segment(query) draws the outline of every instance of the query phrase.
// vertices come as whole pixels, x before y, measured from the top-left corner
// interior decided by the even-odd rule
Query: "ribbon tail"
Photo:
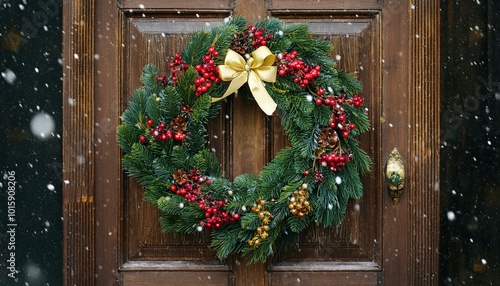
[[[260,108],[268,115],[272,115],[275,110],[277,105],[267,91],[264,86],[262,82],[254,72],[250,72],[248,82],[251,92]]]
[[[238,90],[247,80],[247,74],[249,74],[245,71],[243,72],[241,72],[240,75],[239,75],[232,80],[228,88],[222,97],[216,98],[212,98],[212,102],[216,102],[225,98]]]

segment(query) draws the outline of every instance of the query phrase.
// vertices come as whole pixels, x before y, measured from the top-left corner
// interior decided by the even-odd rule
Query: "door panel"
[[[160,72],[167,73],[168,61],[175,53],[180,51],[184,45],[189,40],[191,32],[206,28],[208,15],[205,15],[203,21],[199,20],[190,21],[185,18],[179,18],[177,14],[170,15],[166,13],[152,17],[145,17],[133,13],[124,17],[125,28],[124,33],[124,47],[123,54],[124,58],[123,79],[123,97],[122,102],[126,103],[129,96],[141,85],[139,78],[143,67],[150,62],[157,65]],[[142,188],[132,180],[127,180],[125,201],[126,205],[125,212],[127,220],[125,226],[128,240],[126,244],[128,260],[202,260],[213,259],[213,252],[207,246],[209,242],[209,234],[205,232],[201,235],[194,237],[181,234],[162,234],[158,222],[159,213],[156,208],[144,200]],[[219,22],[220,16],[214,22]],[[225,150],[213,146],[219,150]],[[220,142],[224,142],[222,137]]]
[[[302,236],[299,245],[287,251],[283,259],[267,267],[271,285],[291,285],[299,282],[305,285],[361,285],[378,285],[380,278],[380,272],[381,214],[381,195],[378,191],[382,184],[375,176],[367,176],[364,181],[365,192],[362,199],[350,202],[345,219],[339,229],[325,229],[312,226]],[[378,126],[380,117],[376,115],[380,108],[380,92],[378,88],[380,83],[380,54],[379,13],[360,14],[343,11],[341,15],[332,12],[327,15],[315,14],[311,15],[306,12],[297,12],[294,18],[284,14],[277,13],[273,14],[285,21],[297,22],[297,14],[300,22],[308,22],[311,30],[315,36],[331,41],[335,50],[331,56],[338,60],[338,67],[356,75],[363,82],[366,106],[370,111],[370,119],[372,126]],[[376,162],[381,141],[372,131],[360,139],[364,149],[368,151],[371,158]],[[378,166],[374,164],[372,174],[381,172]]]
[[[380,226],[380,210],[379,202],[380,198],[376,188],[381,185],[374,177],[370,178],[366,177],[365,184],[365,194],[361,200],[351,201],[344,221],[338,230],[311,227],[304,236],[296,250],[286,254],[288,258],[301,260],[314,258],[323,261],[342,259],[353,261],[376,261],[374,255],[379,252],[377,245],[374,241],[380,241],[380,230],[375,226]],[[344,15],[336,19],[299,18],[303,21],[308,22],[312,32],[315,36],[332,42],[335,49],[331,57],[338,59],[339,68],[355,74],[363,81],[366,106],[370,111],[370,119],[373,126],[377,126],[379,119],[376,115],[380,103],[379,99],[380,93],[376,88],[380,82],[377,61],[373,59],[380,57],[378,33],[379,18],[377,14],[361,17],[358,13],[357,18],[353,15]],[[361,138],[365,150],[369,151],[371,159],[376,159],[376,152],[372,151],[379,149],[380,142],[369,134]],[[373,174],[379,171],[377,166],[374,166]],[[280,16],[285,21],[289,20],[284,16]]]

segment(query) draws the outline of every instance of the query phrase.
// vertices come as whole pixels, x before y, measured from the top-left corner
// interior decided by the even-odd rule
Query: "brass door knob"
[[[387,184],[388,192],[393,201],[394,205],[399,203],[399,199],[403,190],[404,185],[405,181],[405,171],[404,162],[402,157],[398,150],[395,147],[389,156],[385,166],[385,175]]]

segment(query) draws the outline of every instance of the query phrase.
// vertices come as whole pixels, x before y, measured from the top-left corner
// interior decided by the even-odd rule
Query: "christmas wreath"
[[[245,18],[237,16],[226,19],[221,25],[194,34],[184,50],[175,56],[170,64],[171,75],[160,75],[154,65],[145,65],[141,78],[143,85],[134,92],[121,118],[123,123],[117,129],[119,145],[124,152],[123,168],[145,188],[145,198],[161,211],[160,222],[163,232],[181,232],[190,234],[207,230],[211,232],[211,246],[221,260],[233,254],[249,255],[251,263],[264,261],[270,256],[297,241],[300,234],[311,222],[323,227],[337,226],[343,221],[349,198],[359,198],[363,195],[360,175],[370,170],[370,159],[360,147],[356,137],[370,128],[367,113],[363,106],[360,82],[347,73],[336,69],[335,63],[330,57],[333,50],[331,43],[312,37],[307,24],[286,25],[277,18],[268,18],[248,27]],[[266,114],[272,115],[277,107],[289,144],[258,174],[241,174],[232,181],[222,177],[220,164],[213,152],[208,149],[206,124],[210,118],[217,116],[224,98],[235,92],[252,97]]]

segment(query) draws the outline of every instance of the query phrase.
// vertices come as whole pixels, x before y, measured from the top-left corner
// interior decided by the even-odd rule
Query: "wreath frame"
[[[172,72],[171,76],[161,75],[153,64],[145,65],[141,78],[142,86],[136,89],[121,117],[123,123],[117,127],[117,139],[124,154],[122,161],[124,170],[144,187],[144,197],[161,211],[159,221],[163,232],[181,232],[191,234],[209,229],[211,233],[211,245],[219,259],[223,260],[234,254],[248,255],[250,263],[262,262],[298,241],[299,235],[312,223],[325,227],[338,227],[343,220],[349,199],[361,198],[363,191],[361,176],[370,171],[371,160],[359,145],[358,136],[370,129],[367,111],[362,104],[361,83],[351,75],[337,69],[331,55],[333,48],[330,42],[312,37],[307,24],[286,25],[277,18],[267,18],[249,27],[244,17],[237,16],[226,19],[221,25],[194,34],[184,50],[175,56],[170,65]],[[209,119],[218,115],[221,108],[221,96],[227,91],[231,81],[222,81],[219,74],[230,49],[237,50],[248,58],[262,46],[267,47],[276,59],[273,63],[277,71],[275,82],[266,82],[264,88],[276,104],[290,145],[279,151],[275,158],[257,175],[243,174],[236,177],[233,182],[223,178],[220,165],[215,155],[207,146],[207,124]],[[252,92],[246,82],[237,92],[251,98]]]

